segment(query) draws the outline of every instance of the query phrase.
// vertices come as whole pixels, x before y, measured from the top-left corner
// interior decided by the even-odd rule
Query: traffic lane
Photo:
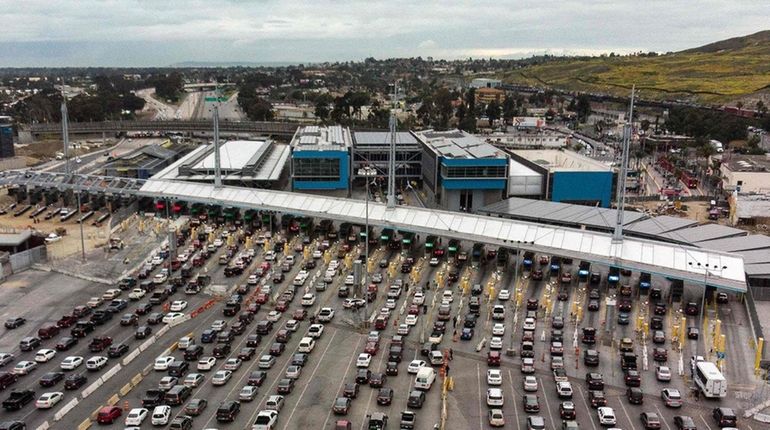
[[[457,355],[452,363],[454,368],[450,373],[454,380],[454,389],[447,395],[447,407],[448,413],[447,428],[451,430],[457,430],[480,429],[484,428],[487,411],[485,402],[486,390],[486,364]],[[430,428],[434,423],[430,421],[423,421],[418,414],[419,428]],[[440,378],[436,378],[439,384],[436,388],[440,389]],[[503,408],[505,412],[509,408]]]

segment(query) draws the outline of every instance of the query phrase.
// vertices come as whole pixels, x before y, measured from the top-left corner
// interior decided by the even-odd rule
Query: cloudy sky
[[[309,62],[415,56],[440,58],[491,57],[517,58],[541,53],[564,54],[590,54],[606,52],[676,51],[727,38],[770,29],[770,0],[569,0],[467,1],[389,0],[385,1],[323,0],[0,0],[0,66],[163,66],[186,61],[215,62]]]

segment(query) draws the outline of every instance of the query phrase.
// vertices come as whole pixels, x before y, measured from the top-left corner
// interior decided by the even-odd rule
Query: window
[[[742,180],[738,180],[737,182],[737,186],[741,186],[743,185],[743,181]]]
[[[293,176],[295,180],[320,182],[321,181],[340,181],[340,160],[336,158],[298,158],[293,160],[294,165]]]

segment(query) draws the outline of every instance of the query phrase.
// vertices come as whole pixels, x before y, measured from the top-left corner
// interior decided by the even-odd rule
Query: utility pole
[[[221,167],[219,135],[219,115],[218,111],[219,105],[219,93],[218,88],[215,91],[216,102],[214,103],[213,110],[214,139],[215,163],[215,188],[222,188]]]
[[[68,151],[69,144],[68,127],[68,114],[66,102],[66,96],[64,84],[64,80],[62,78],[62,104],[61,108],[62,118],[62,132],[64,149],[65,165],[65,171],[68,177],[70,174],[69,160]],[[79,188],[76,193],[77,201],[77,207],[76,211],[78,215],[79,228],[80,232],[81,250],[81,258],[84,263],[86,260],[84,238],[83,220],[81,219],[82,215],[81,209],[82,205],[81,200],[81,191]]]
[[[398,91],[397,82],[394,82],[393,101],[393,106],[390,113],[389,127],[390,131],[390,149],[388,169],[388,184],[387,207],[389,209],[395,208],[395,187],[396,165],[396,136],[397,122],[396,117],[397,97]]]
[[[616,190],[616,197],[617,201],[616,205],[617,211],[616,222],[612,240],[613,243],[621,243],[623,239],[623,217],[625,198],[625,185],[628,168],[629,150],[632,131],[634,105],[635,85],[632,89],[629,110],[629,116],[624,126],[624,130],[621,167],[618,178]]]

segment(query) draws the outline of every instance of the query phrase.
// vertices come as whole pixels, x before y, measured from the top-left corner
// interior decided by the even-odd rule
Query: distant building
[[[379,177],[387,177],[391,136],[390,131],[362,131],[353,133],[353,141],[352,174],[353,179],[362,178],[366,167],[373,167]],[[417,138],[409,131],[396,132],[396,184],[402,184],[406,181],[422,181],[422,150]]]
[[[268,138],[259,140],[239,140],[223,142],[220,147],[220,168],[223,185],[281,189],[286,185],[288,175],[286,166],[290,153],[289,145],[277,144]],[[215,159],[214,144],[200,146],[181,158],[176,162],[157,174],[155,178],[207,183],[215,183]]]
[[[15,153],[13,143],[13,121],[11,117],[7,116],[0,116],[0,158],[9,158],[14,157]]]
[[[494,133],[490,136],[486,136],[486,141],[498,147],[509,149],[534,149],[541,148],[556,149],[563,148],[569,145],[571,141],[570,135],[563,133],[544,129],[540,130],[527,130],[523,131],[510,127],[507,133]]]
[[[480,88],[475,91],[475,99],[476,103],[480,103],[487,104],[493,102],[501,103],[505,97],[505,91],[501,89],[497,88]]]
[[[727,191],[736,191],[740,193],[749,193],[770,194],[770,156],[766,155],[742,155],[730,154],[729,157],[723,155],[720,169],[722,178],[723,189]]]
[[[106,176],[112,176],[139,179],[148,179],[168,166],[180,157],[186,152],[187,148],[182,145],[149,145],[137,149],[127,154],[110,161],[104,165],[103,169]]]
[[[502,81],[497,79],[481,78],[476,78],[471,81],[469,88],[474,88],[478,89],[483,88],[498,88],[502,86]]]
[[[561,150],[510,150],[513,159],[542,174],[544,179],[541,199],[557,202],[574,203],[594,206],[609,207],[612,200],[615,186],[615,175],[612,168],[594,160],[571,151]]]
[[[508,167],[509,157],[505,152],[485,142],[479,138],[459,130],[441,131],[426,130],[414,133],[422,148],[422,172],[423,182],[438,207],[455,211],[472,212],[475,208],[487,205],[500,200],[506,196],[507,191]]]
[[[295,133],[290,144],[291,148],[291,178],[293,191],[327,190],[349,190],[351,161],[350,152],[353,140],[349,128],[337,125],[333,126],[311,126],[299,127]]]

